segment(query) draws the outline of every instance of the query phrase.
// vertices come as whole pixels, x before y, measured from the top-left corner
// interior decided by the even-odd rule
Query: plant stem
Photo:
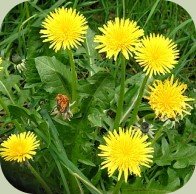
[[[119,70],[119,64],[117,59],[115,62],[114,78],[115,80],[115,85],[116,87],[117,74]]]
[[[160,137],[164,127],[162,126],[158,131],[155,136],[151,143],[151,146],[154,146],[155,143],[159,138]]]
[[[128,109],[124,114],[120,120],[120,123],[127,119],[131,111],[135,105],[137,99],[137,95],[135,98],[134,96],[134,99],[132,103]]]
[[[67,49],[67,51],[69,58],[71,70],[72,82],[71,81],[72,87],[72,102],[76,101],[74,102],[76,103],[72,106],[77,107],[77,91],[78,83],[77,74],[75,66],[75,64],[72,51]]]
[[[140,104],[143,96],[144,91],[148,78],[148,76],[145,76],[143,80],[142,84],[139,91],[138,97],[135,104],[135,108],[134,109],[130,120],[129,125],[130,126],[134,123],[135,123],[137,116],[137,112],[138,114]]]
[[[123,177],[122,175],[120,179],[121,180],[119,180],[113,190],[113,194],[119,194],[119,191],[121,187],[123,182],[124,182]]]
[[[116,16],[119,17],[119,2],[120,1],[116,0]]]
[[[126,8],[125,4],[125,0],[122,0],[123,8],[123,17],[125,20],[125,6]]]
[[[125,75],[126,65],[125,63],[126,59],[121,55],[122,56],[121,60],[122,58],[121,67],[121,83],[119,97],[118,101],[118,105],[116,113],[116,115],[114,123],[114,129],[117,129],[119,127],[121,115],[123,110],[124,95],[125,89]]]
[[[46,183],[43,179],[33,167],[28,161],[26,162],[27,166],[32,173],[36,178],[38,181],[42,186],[45,190],[47,194],[52,194],[52,192],[48,185]]]

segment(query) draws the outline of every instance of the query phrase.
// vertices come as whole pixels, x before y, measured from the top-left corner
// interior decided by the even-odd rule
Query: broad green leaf
[[[102,110],[109,108],[109,104],[112,99],[113,99],[114,95],[114,80],[112,76],[109,73],[105,72],[98,72],[88,79],[87,78],[87,83],[81,85],[80,89],[81,95],[85,96],[84,97],[84,100],[82,101],[82,105],[81,109],[83,113],[83,117],[86,117],[88,112],[90,108],[94,105],[94,107],[99,106],[97,107],[102,107]]]
[[[22,107],[17,106],[13,105],[9,105],[8,108],[10,112],[11,118],[14,119],[21,119],[21,117],[29,119],[31,118],[30,116],[31,114],[29,110]]]
[[[48,57],[42,56],[44,57],[39,57],[35,58],[35,61],[36,67],[40,76],[41,80],[45,85],[45,90],[49,92],[50,93],[64,93],[68,95],[69,96],[71,92],[70,89],[70,80],[71,82],[70,74],[70,70],[64,65],[54,57]]]
[[[93,31],[89,28],[88,28],[86,37],[85,46],[87,56],[86,59],[88,62],[88,66],[86,66],[86,67],[90,73],[91,77],[93,75],[102,69],[102,68],[96,65],[95,60],[97,57],[97,52],[95,48],[96,44],[95,45],[94,40],[95,32]]]
[[[28,90],[23,89],[25,90],[20,90],[18,101],[19,106],[20,105],[24,105],[25,101],[26,103],[27,101],[30,97],[30,91]]]
[[[195,165],[196,163],[196,146],[195,146],[188,144],[180,144],[182,143],[177,144],[176,148],[172,150],[169,151],[168,142],[167,144],[163,137],[162,144],[162,153],[161,157],[160,155],[156,158],[154,160],[155,163],[160,166],[171,165],[172,161],[176,161],[175,162],[173,165],[174,168],[184,168],[190,165]]]
[[[58,130],[59,128],[59,131],[58,131],[60,135],[59,139],[60,138],[64,146],[72,144],[75,140],[76,132],[77,134],[77,130],[73,125],[71,120],[71,123],[69,123],[60,119],[56,118],[55,119],[54,117],[53,122],[55,125]]]
[[[170,151],[169,149],[169,145],[166,139],[163,137],[162,140],[162,153],[164,156],[168,156]]]
[[[59,134],[56,127],[55,126],[51,119],[46,110],[42,110],[41,113],[43,117],[48,123],[55,142],[56,150],[53,146],[53,149],[60,160],[61,164],[66,168],[67,168],[70,173],[81,181],[89,190],[90,191],[94,194],[101,194],[101,192],[96,188],[95,187],[81,171],[68,159],[66,152],[63,146],[61,140],[60,142]]]
[[[170,168],[167,169],[168,178],[168,182],[167,180],[168,184],[166,185],[166,189],[170,191],[174,191],[180,187],[180,180],[175,170],[174,170]]]
[[[27,68],[25,72],[24,73],[26,77],[26,82],[28,83],[24,86],[26,87],[26,86],[38,83],[42,82],[41,81],[40,77],[37,70],[35,66],[35,62],[34,59],[29,59],[27,62],[26,68]]]
[[[175,164],[173,165],[175,169],[176,168],[184,168],[190,165],[195,165],[196,163],[196,146],[193,146],[189,144],[181,145],[180,143],[179,145],[176,152],[172,155],[173,159],[176,160]]]
[[[0,110],[4,109],[5,113],[6,111],[7,116],[10,116],[9,110],[7,106],[9,103],[9,102],[10,101],[6,98],[1,97],[0,100]],[[8,102],[6,102],[7,100],[8,100]]]
[[[10,75],[9,77],[3,80],[0,80],[0,92],[1,92],[9,98],[13,104],[15,104],[14,99],[14,98],[13,94],[12,89],[15,85],[16,84],[21,80],[21,77],[18,75]]]
[[[88,119],[91,123],[93,127],[97,127],[95,126],[99,127],[102,127],[103,125],[103,121],[102,114],[100,114],[100,112],[96,109],[94,109],[91,114],[88,115]]]
[[[14,119],[20,119],[18,120],[24,119],[28,120],[28,119],[36,123],[41,119],[40,115],[34,110],[31,110],[31,111],[25,108],[19,106],[13,105],[9,105],[8,107],[10,114],[11,118]]]

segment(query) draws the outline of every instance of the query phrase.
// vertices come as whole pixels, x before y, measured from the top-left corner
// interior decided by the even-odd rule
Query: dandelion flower
[[[107,168],[108,168],[108,172],[110,177],[117,170],[119,171],[118,178],[119,181],[123,172],[124,172],[125,183],[126,181],[127,183],[128,175],[129,173],[134,174],[138,176],[142,176],[141,175],[140,165],[141,166],[151,167],[148,165],[153,161],[151,160],[153,157],[152,152],[154,151],[152,147],[148,146],[152,143],[146,141],[148,137],[148,136],[143,134],[140,130],[132,129],[132,128],[125,130],[121,128],[119,128],[119,133],[117,133],[115,129],[114,132],[109,132],[109,134],[103,138],[105,139],[106,145],[100,145],[99,148],[102,152],[98,155],[102,157],[106,160],[102,162],[102,169]]]
[[[95,38],[94,42],[100,43],[101,44],[96,47],[96,49],[100,49],[99,51],[100,53],[105,52],[107,53],[107,57],[110,58],[113,56],[115,61],[117,57],[120,52],[123,54],[126,59],[129,59],[129,55],[133,56],[132,55],[132,53],[135,49],[135,47],[139,42],[139,38],[144,35],[144,31],[138,27],[136,22],[128,19],[119,19],[118,17],[114,19],[116,20],[114,21],[108,21],[107,24],[100,28],[98,29],[104,34],[100,35],[96,35]]]
[[[155,112],[156,116],[162,118],[160,119],[170,118],[174,119],[178,117],[179,116],[183,117],[183,113],[190,114],[188,111],[188,107],[189,109],[193,108],[187,103],[185,102],[194,100],[182,94],[186,91],[187,86],[188,85],[179,83],[178,80],[175,83],[173,76],[171,78],[164,81],[156,80],[152,86],[149,86],[149,96],[147,96],[147,98],[151,107]]]
[[[87,29],[88,28],[86,18],[81,14],[77,13],[75,9],[69,8],[69,9],[62,7],[63,8],[59,8],[55,9],[55,11],[50,13],[43,22],[42,25],[44,29],[43,29],[39,32],[44,35],[40,36],[44,38],[43,42],[49,42],[51,43],[50,48],[54,48],[56,52],[62,48],[65,49],[77,48],[84,40]]]
[[[150,78],[152,75],[161,74],[165,74],[175,67],[173,65],[177,64],[177,60],[179,53],[178,49],[177,51],[177,46],[173,41],[168,38],[166,38],[162,35],[149,34],[151,35],[148,37],[144,37],[141,41],[141,42],[137,48],[135,54],[135,58],[139,65],[143,67],[146,74],[150,75]]]
[[[22,132],[24,133],[17,134],[13,134],[6,140],[2,143],[1,142],[0,154],[4,159],[6,161],[15,161],[19,162],[19,163],[29,159],[32,159],[32,156],[36,154],[35,150],[37,149],[39,145],[39,141],[36,140],[36,137],[34,133],[32,132]]]

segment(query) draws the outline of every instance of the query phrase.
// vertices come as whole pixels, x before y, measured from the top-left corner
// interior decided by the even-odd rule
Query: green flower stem
[[[119,2],[120,1],[116,0],[116,16],[119,17]]]
[[[119,192],[123,182],[124,182],[123,176],[121,176],[120,180],[119,180],[113,190],[113,194],[119,194]]]
[[[77,107],[77,99],[78,95],[77,93],[78,83],[77,74],[75,66],[75,64],[72,51],[71,50],[67,50],[67,51],[69,58],[71,70],[72,82],[71,81],[72,87],[72,102],[76,101],[75,102],[75,105],[74,103],[73,107]]]
[[[48,185],[46,183],[38,173],[28,161],[26,162],[27,166],[32,173],[36,178],[38,181],[42,186],[45,190],[47,194],[52,194],[52,192]]]
[[[120,121],[120,123],[126,120],[128,117],[130,113],[135,105],[137,98],[137,94],[134,98],[133,102],[131,103],[127,111],[125,112]]]
[[[117,59],[115,62],[114,78],[116,81],[117,79],[117,74],[119,70],[119,64]],[[116,82],[115,80],[115,84],[116,86]]]
[[[130,126],[134,124],[136,120],[138,111],[139,111],[139,107],[143,96],[144,91],[148,78],[148,76],[145,76],[144,78],[141,86],[139,92],[137,99],[135,103],[135,108],[133,110],[132,115],[130,120],[129,125]]]
[[[117,112],[116,110],[116,115],[114,123],[114,129],[117,129],[119,127],[121,115],[122,115],[123,107],[124,98],[125,86],[125,76],[126,66],[125,62],[126,60],[122,55],[121,70],[121,83],[119,96],[118,103]]]
[[[158,131],[155,136],[151,143],[151,146],[154,146],[155,143],[159,138],[162,134],[162,132],[164,128],[163,125]]]
[[[126,5],[125,4],[125,0],[122,0],[123,6],[123,17],[125,20],[125,16],[126,12],[125,14],[126,10],[125,12],[126,8],[125,10]]]

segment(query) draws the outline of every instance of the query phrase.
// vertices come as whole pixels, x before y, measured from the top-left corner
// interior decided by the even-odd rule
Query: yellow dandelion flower
[[[117,133],[115,129],[114,132],[109,132],[109,134],[103,138],[105,139],[106,145],[100,145],[99,148],[102,152],[98,155],[102,157],[106,160],[102,163],[102,169],[107,168],[108,168],[108,172],[110,177],[117,170],[119,171],[118,178],[119,181],[123,172],[124,172],[125,183],[126,181],[127,183],[128,175],[129,173],[134,174],[138,176],[142,176],[141,175],[140,165],[141,166],[151,167],[148,165],[153,161],[151,160],[153,157],[152,152],[154,151],[152,147],[148,146],[152,143],[146,141],[148,138],[148,136],[143,134],[140,130],[138,130],[130,128],[126,130],[119,128],[119,133]]]
[[[135,49],[135,47],[139,42],[139,38],[144,35],[144,31],[138,27],[136,22],[128,19],[119,19],[118,17],[114,19],[116,20],[114,21],[108,21],[107,24],[100,28],[98,29],[104,34],[100,35],[96,35],[94,41],[101,44],[96,47],[96,49],[100,49],[99,51],[100,53],[105,52],[106,52],[108,58],[111,58],[113,55],[115,61],[117,57],[120,52],[123,54],[126,59],[129,59],[129,55],[133,56],[132,55],[132,53]]]
[[[39,144],[39,142],[36,138],[35,134],[32,132],[22,132],[24,133],[17,134],[13,134],[6,140],[2,143],[1,142],[0,154],[4,159],[6,161],[15,161],[19,162],[19,163],[29,159],[32,159],[32,156],[36,154],[35,150],[38,148]]]
[[[193,108],[187,103],[185,102],[190,101],[194,100],[188,97],[183,95],[188,85],[179,83],[178,80],[175,83],[174,81],[173,75],[170,80],[169,78],[164,81],[156,80],[152,86],[149,86],[149,96],[147,96],[147,98],[151,107],[155,112],[156,116],[162,118],[160,119],[170,118],[174,119],[178,117],[179,116],[183,117],[183,113],[190,114],[187,110]]]
[[[44,29],[43,29],[39,32],[44,35],[40,36],[44,38],[43,42],[49,42],[51,43],[50,48],[54,48],[56,52],[62,48],[65,49],[77,48],[84,40],[87,29],[88,28],[86,18],[81,14],[77,13],[75,9],[69,8],[69,9],[62,7],[63,8],[58,8],[49,14],[43,22],[42,25]]]
[[[141,42],[137,48],[135,54],[136,54],[135,58],[137,62],[138,62],[140,66],[144,67],[144,71],[151,77],[153,75],[160,74],[164,74],[170,71],[178,61],[176,59],[178,58],[179,52],[177,49],[177,45],[171,40],[168,38],[166,38],[162,35],[149,34],[151,35],[147,37],[144,37],[141,41]]]

